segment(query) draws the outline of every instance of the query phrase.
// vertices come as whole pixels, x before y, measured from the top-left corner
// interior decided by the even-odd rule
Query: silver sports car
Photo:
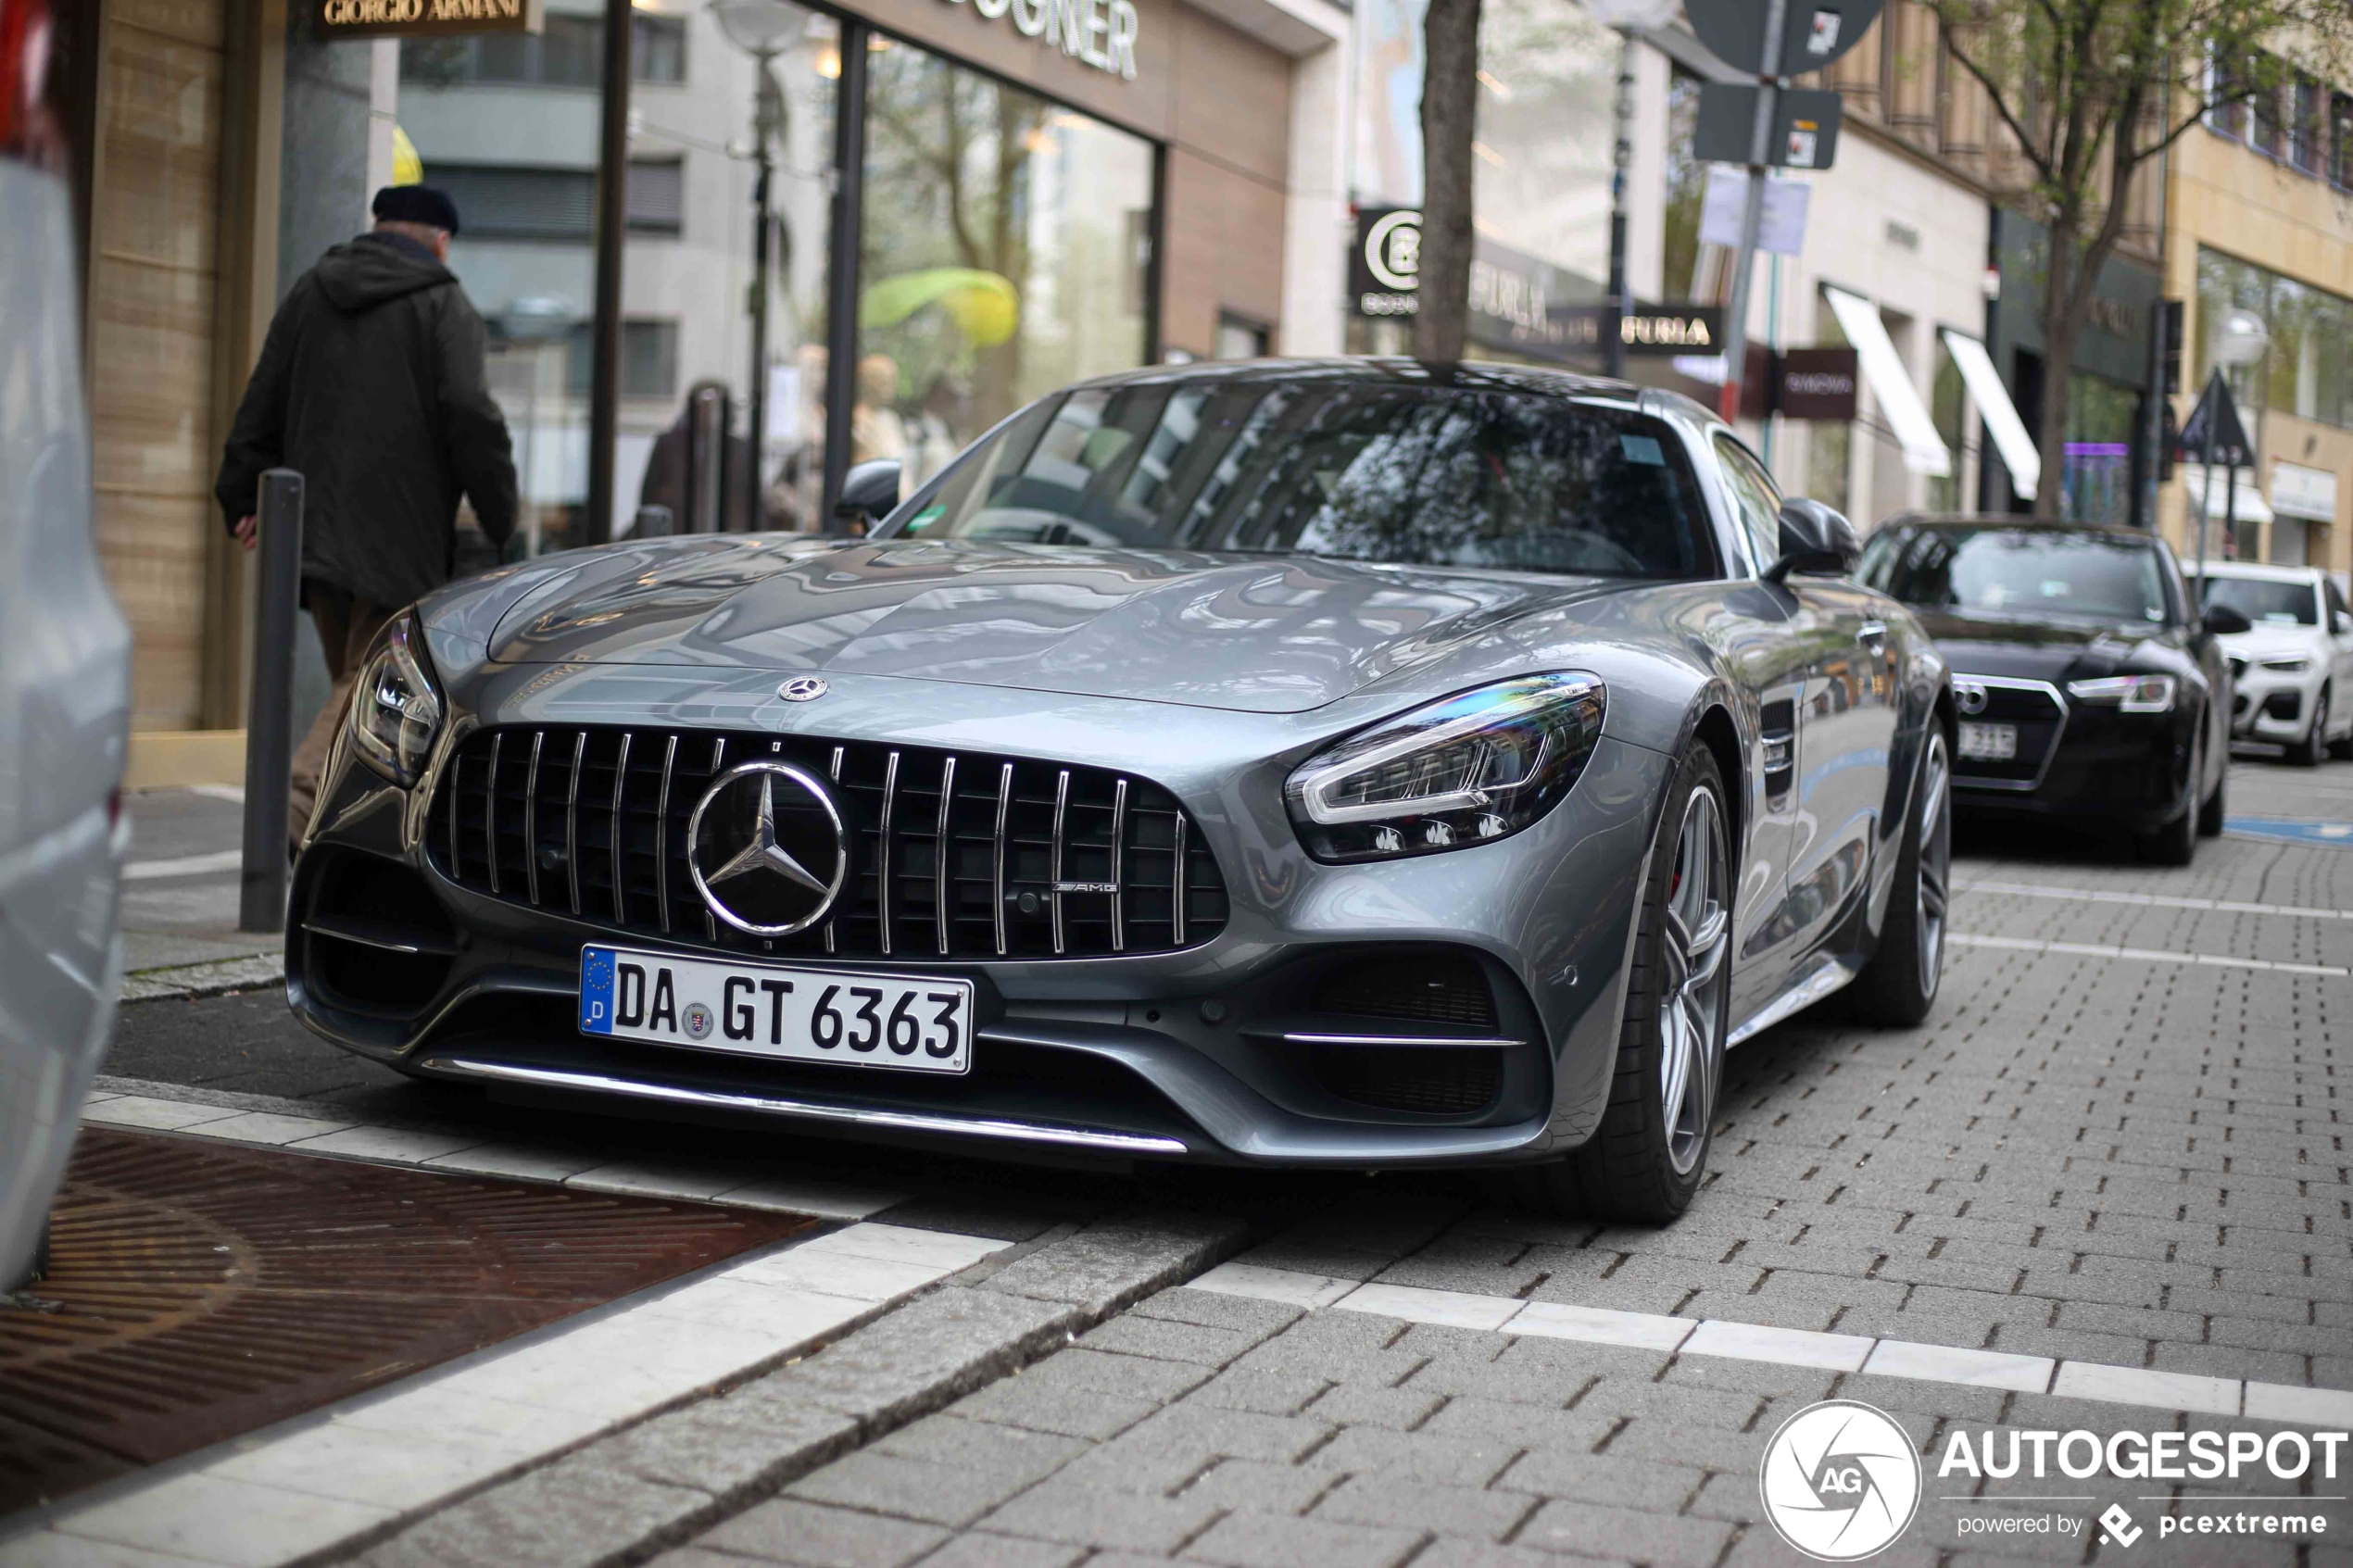
[[[696,536],[560,554],[443,591],[393,621],[361,677],[296,876],[288,985],[296,1011],[327,1039],[423,1078],[796,1130],[1104,1158],[1360,1167],[1498,1166],[1529,1200],[1652,1221],[1680,1213],[1703,1178],[1725,1049],[1844,986],[1871,1019],[1918,1022],[1938,989],[1945,909],[1951,702],[1944,662],[1901,606],[1850,581],[1855,534],[1826,507],[1781,497],[1734,433],[1685,398],[1548,371],[1348,359],[1149,368],[1055,393],[1006,420],[857,542],[776,535]],[[847,499],[899,490],[889,470],[855,473]]]

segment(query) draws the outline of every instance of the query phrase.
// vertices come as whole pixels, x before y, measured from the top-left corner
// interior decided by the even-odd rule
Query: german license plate
[[[1964,721],[1958,725],[1958,752],[1961,759],[1997,761],[2014,759],[2017,752],[2017,727],[2011,724],[1993,723],[1975,723]]]
[[[591,945],[583,948],[578,1026],[582,1033],[685,1047],[804,1061],[961,1074],[969,1071],[973,987],[968,981],[711,960]]]

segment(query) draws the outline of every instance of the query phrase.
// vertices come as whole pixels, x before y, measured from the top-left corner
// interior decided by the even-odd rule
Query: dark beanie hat
[[[459,212],[452,199],[442,190],[420,184],[384,186],[376,193],[371,207],[372,215],[380,221],[409,222],[444,230],[455,236],[459,231]]]

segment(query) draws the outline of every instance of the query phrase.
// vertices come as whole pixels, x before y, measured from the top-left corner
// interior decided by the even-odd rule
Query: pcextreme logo
[[[1921,1497],[1922,1474],[1916,1447],[1903,1428],[1883,1411],[1857,1400],[1831,1400],[1811,1405],[1789,1418],[1768,1441],[1760,1467],[1760,1495],[1768,1521],[1790,1547],[1817,1561],[1844,1562],[1869,1557],[1894,1542],[1909,1525]]]

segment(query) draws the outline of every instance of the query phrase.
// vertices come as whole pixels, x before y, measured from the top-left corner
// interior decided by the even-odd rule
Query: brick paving
[[[1730,1062],[1709,1184],[1685,1220],[1661,1231],[1551,1220],[1481,1206],[1461,1184],[1385,1177],[1240,1260],[1332,1277],[2020,1352],[2124,1366],[2353,1390],[2353,1214],[2343,1099],[2353,982],[2179,963],[1957,947],[1936,1014],[1921,1030],[1886,1033],[1810,1015],[1745,1046]],[[672,1564],[1125,1563],[1532,1565],[1575,1557],[1694,1567],[1799,1561],[1762,1521],[1755,1476],[1765,1440],[1786,1416],[1825,1396],[1862,1399],[1893,1413],[1931,1460],[1957,1425],[2137,1430],[2264,1424],[2066,1399],[1434,1326],[1177,1288],[1155,1295],[1036,1365],[819,1470],[661,1562]],[[2187,872],[2104,862],[2065,844],[2006,858],[1977,850],[1958,864],[1957,931],[2224,956],[2353,965],[2353,922],[1966,891],[1973,881],[2353,909],[2353,851],[2230,838],[2206,844]],[[2157,1518],[2209,1508],[2221,1488],[2165,1483],[2063,1483],[2136,1510],[2149,1533],[2131,1550],[2077,1535],[1962,1537],[1959,1478],[1940,1487],[1931,1464],[1919,1521],[1877,1562],[2008,1560],[2347,1563],[2353,1512],[2329,1501],[2330,1542],[2158,1540]],[[2255,765],[2233,773],[2233,811],[2353,821],[2353,796],[2333,777]],[[2296,1489],[2242,1478],[2238,1492]]]

